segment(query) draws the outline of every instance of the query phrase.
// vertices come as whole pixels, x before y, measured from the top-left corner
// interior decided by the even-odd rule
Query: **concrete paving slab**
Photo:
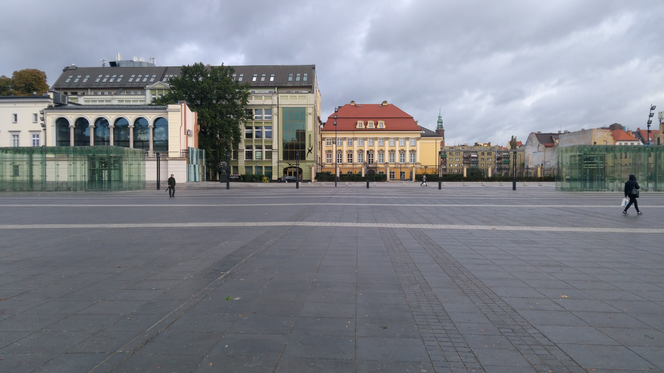
[[[617,193],[573,193],[556,191],[551,184],[520,186],[513,192],[510,186],[447,183],[443,188],[417,188],[417,183],[342,186],[321,185],[232,184],[230,191],[217,183],[184,184],[174,200],[155,190],[109,193],[0,194],[0,371],[181,372],[241,371],[354,372],[581,372],[585,371],[630,372],[664,370],[661,353],[664,346],[664,254],[661,243],[664,194],[644,193],[640,205],[647,215],[623,217],[615,202],[623,198]]]

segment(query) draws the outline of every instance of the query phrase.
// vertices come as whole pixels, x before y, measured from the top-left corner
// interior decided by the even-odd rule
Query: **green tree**
[[[0,96],[8,96],[12,94],[11,91],[11,78],[8,77],[4,75],[3,75],[1,76],[0,77]]]
[[[166,96],[152,102],[157,105],[163,105],[184,100],[191,109],[197,114],[200,127],[199,140],[199,147],[205,150],[208,170],[216,170],[220,162],[226,158],[226,151],[232,152],[237,147],[241,140],[241,125],[247,119],[251,119],[245,110],[249,96],[249,85],[240,83],[233,78],[234,69],[229,66],[204,66],[201,62],[190,66],[182,66],[179,77],[174,77],[169,81],[170,91]]]
[[[36,69],[25,69],[18,71],[14,71],[11,81],[11,90],[13,95],[26,96],[34,94],[41,95],[49,90],[49,87],[47,83],[47,77],[44,71]]]

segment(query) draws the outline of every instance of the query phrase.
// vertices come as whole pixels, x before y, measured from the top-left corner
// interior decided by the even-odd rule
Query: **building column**
[[[109,144],[110,146],[114,146],[114,125],[110,124],[109,125],[110,137]]]
[[[153,155],[153,140],[154,124],[150,124],[149,127],[149,146],[148,155],[151,156]],[[185,135],[186,137],[186,132]]]
[[[89,124],[89,131],[90,135],[89,140],[90,146],[94,146],[94,134],[95,128],[93,123]]]
[[[75,127],[74,124],[70,124],[69,129],[70,127],[70,146],[74,146],[74,131]]]
[[[129,148],[134,148],[133,141],[133,132],[134,126],[133,124],[129,124],[128,129],[129,127]]]

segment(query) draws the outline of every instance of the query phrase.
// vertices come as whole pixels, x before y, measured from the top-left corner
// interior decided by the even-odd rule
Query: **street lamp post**
[[[367,186],[366,184],[368,190],[370,186],[369,183],[369,169],[368,171],[369,165],[369,150],[367,150],[366,153],[366,163],[367,165],[365,169],[365,175]]]
[[[335,168],[335,187],[337,187],[338,178],[337,174],[338,174],[337,168],[338,169],[338,149],[337,128],[337,120],[338,116],[337,115],[339,107],[335,107],[334,121],[333,122],[335,129],[335,144],[334,148]]]
[[[438,189],[441,190],[442,189],[441,182],[441,168],[442,154],[442,150],[440,150],[438,155],[437,162],[437,171],[438,185]]]
[[[513,151],[513,190],[516,190],[516,171],[517,155],[517,151],[515,148]]]
[[[296,151],[296,189],[299,189],[299,151]]]
[[[648,119],[647,124],[648,141],[647,145],[650,145],[651,133],[650,127],[652,123],[652,122],[651,118],[654,117],[654,110],[656,109],[656,105],[651,105]],[[661,112],[660,114],[660,122],[661,120]]]

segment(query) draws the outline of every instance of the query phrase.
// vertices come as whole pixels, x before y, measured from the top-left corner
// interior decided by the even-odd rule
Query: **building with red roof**
[[[389,180],[414,180],[417,173],[435,172],[442,136],[417,124],[414,118],[396,106],[385,101],[380,104],[357,104],[352,100],[350,103],[337,108],[335,112],[329,116],[321,131],[322,167],[323,172],[342,174],[385,174]]]

